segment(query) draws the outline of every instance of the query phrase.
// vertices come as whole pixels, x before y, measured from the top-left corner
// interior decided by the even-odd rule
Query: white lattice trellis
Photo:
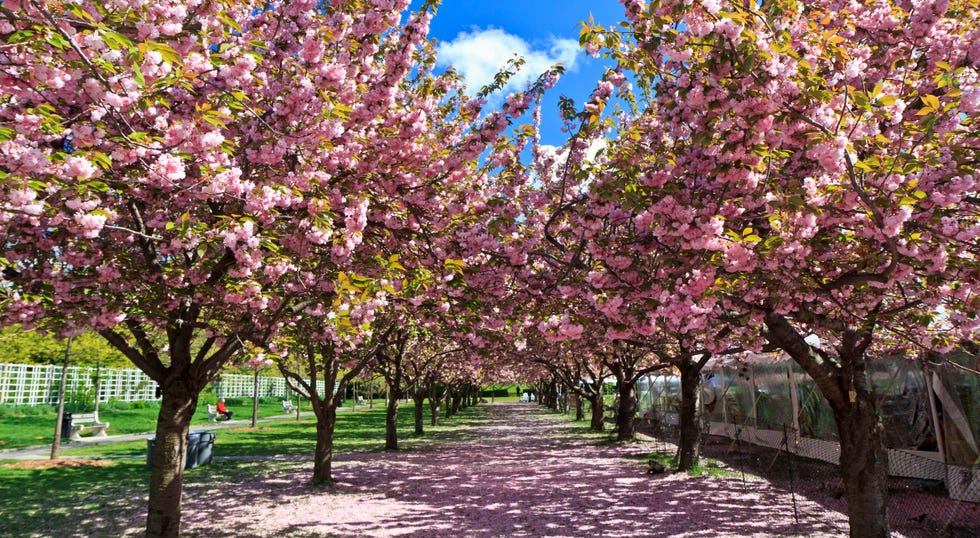
[[[58,366],[1,363],[0,368],[0,404],[17,405],[53,405],[57,403],[58,386],[62,368]],[[141,401],[158,400],[157,384],[139,369],[117,369],[103,368],[99,374],[100,390],[100,402],[106,402],[111,399],[121,401]],[[245,375],[223,374],[214,383],[216,393],[222,397],[252,397],[254,376]],[[71,367],[67,369],[67,390],[69,401],[73,396],[83,392],[91,397],[94,393],[95,367]],[[259,376],[259,395],[263,397],[286,397],[288,389],[283,378]]]

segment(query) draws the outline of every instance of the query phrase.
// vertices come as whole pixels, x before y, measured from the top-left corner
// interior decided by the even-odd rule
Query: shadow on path
[[[336,458],[334,467],[335,485],[318,489],[305,484],[310,474],[309,462],[285,464],[275,473],[246,476],[234,484],[197,485],[187,491],[183,526],[186,536],[727,536],[846,536],[846,516],[797,497],[808,515],[795,522],[790,494],[759,479],[743,482],[741,478],[694,478],[684,474],[651,476],[634,456],[653,450],[642,443],[620,445],[597,443],[594,437],[579,435],[581,427],[532,404],[492,404],[481,406],[453,431],[440,434],[444,439],[409,452],[343,454]],[[220,495],[221,507],[212,503]]]

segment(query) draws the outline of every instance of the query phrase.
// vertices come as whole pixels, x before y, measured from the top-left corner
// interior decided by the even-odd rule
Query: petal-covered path
[[[335,485],[323,489],[304,485],[310,474],[309,462],[282,465],[268,474],[250,476],[240,483],[192,487],[185,497],[183,528],[186,535],[215,536],[769,536],[777,535],[846,536],[846,517],[797,496],[799,522],[795,521],[791,496],[758,479],[737,477],[695,478],[682,474],[651,476],[637,456],[654,450],[652,443],[610,444],[583,433],[582,427],[533,404],[483,404],[434,442],[407,452],[343,454],[335,458]],[[216,495],[223,500],[220,508],[213,503]]]

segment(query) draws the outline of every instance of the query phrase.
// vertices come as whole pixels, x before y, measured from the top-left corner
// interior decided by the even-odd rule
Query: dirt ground
[[[74,458],[69,459],[43,460],[26,460],[10,464],[5,464],[4,467],[22,469],[46,469],[63,468],[86,467],[106,467],[112,465],[111,461],[105,460]]]

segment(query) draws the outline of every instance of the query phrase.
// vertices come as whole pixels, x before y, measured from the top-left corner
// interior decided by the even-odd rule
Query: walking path
[[[694,478],[685,474],[649,475],[637,456],[653,451],[654,445],[597,443],[595,438],[581,435],[581,427],[534,404],[491,404],[479,406],[474,414],[453,421],[459,425],[436,442],[410,451],[336,455],[333,471],[336,485],[318,488],[307,485],[311,470],[308,457],[303,463],[281,463],[266,474],[252,474],[233,484],[194,485],[186,490],[182,528],[188,536],[507,536],[846,536],[846,516],[796,496],[801,520],[795,521],[791,495],[762,480],[738,477]]]

